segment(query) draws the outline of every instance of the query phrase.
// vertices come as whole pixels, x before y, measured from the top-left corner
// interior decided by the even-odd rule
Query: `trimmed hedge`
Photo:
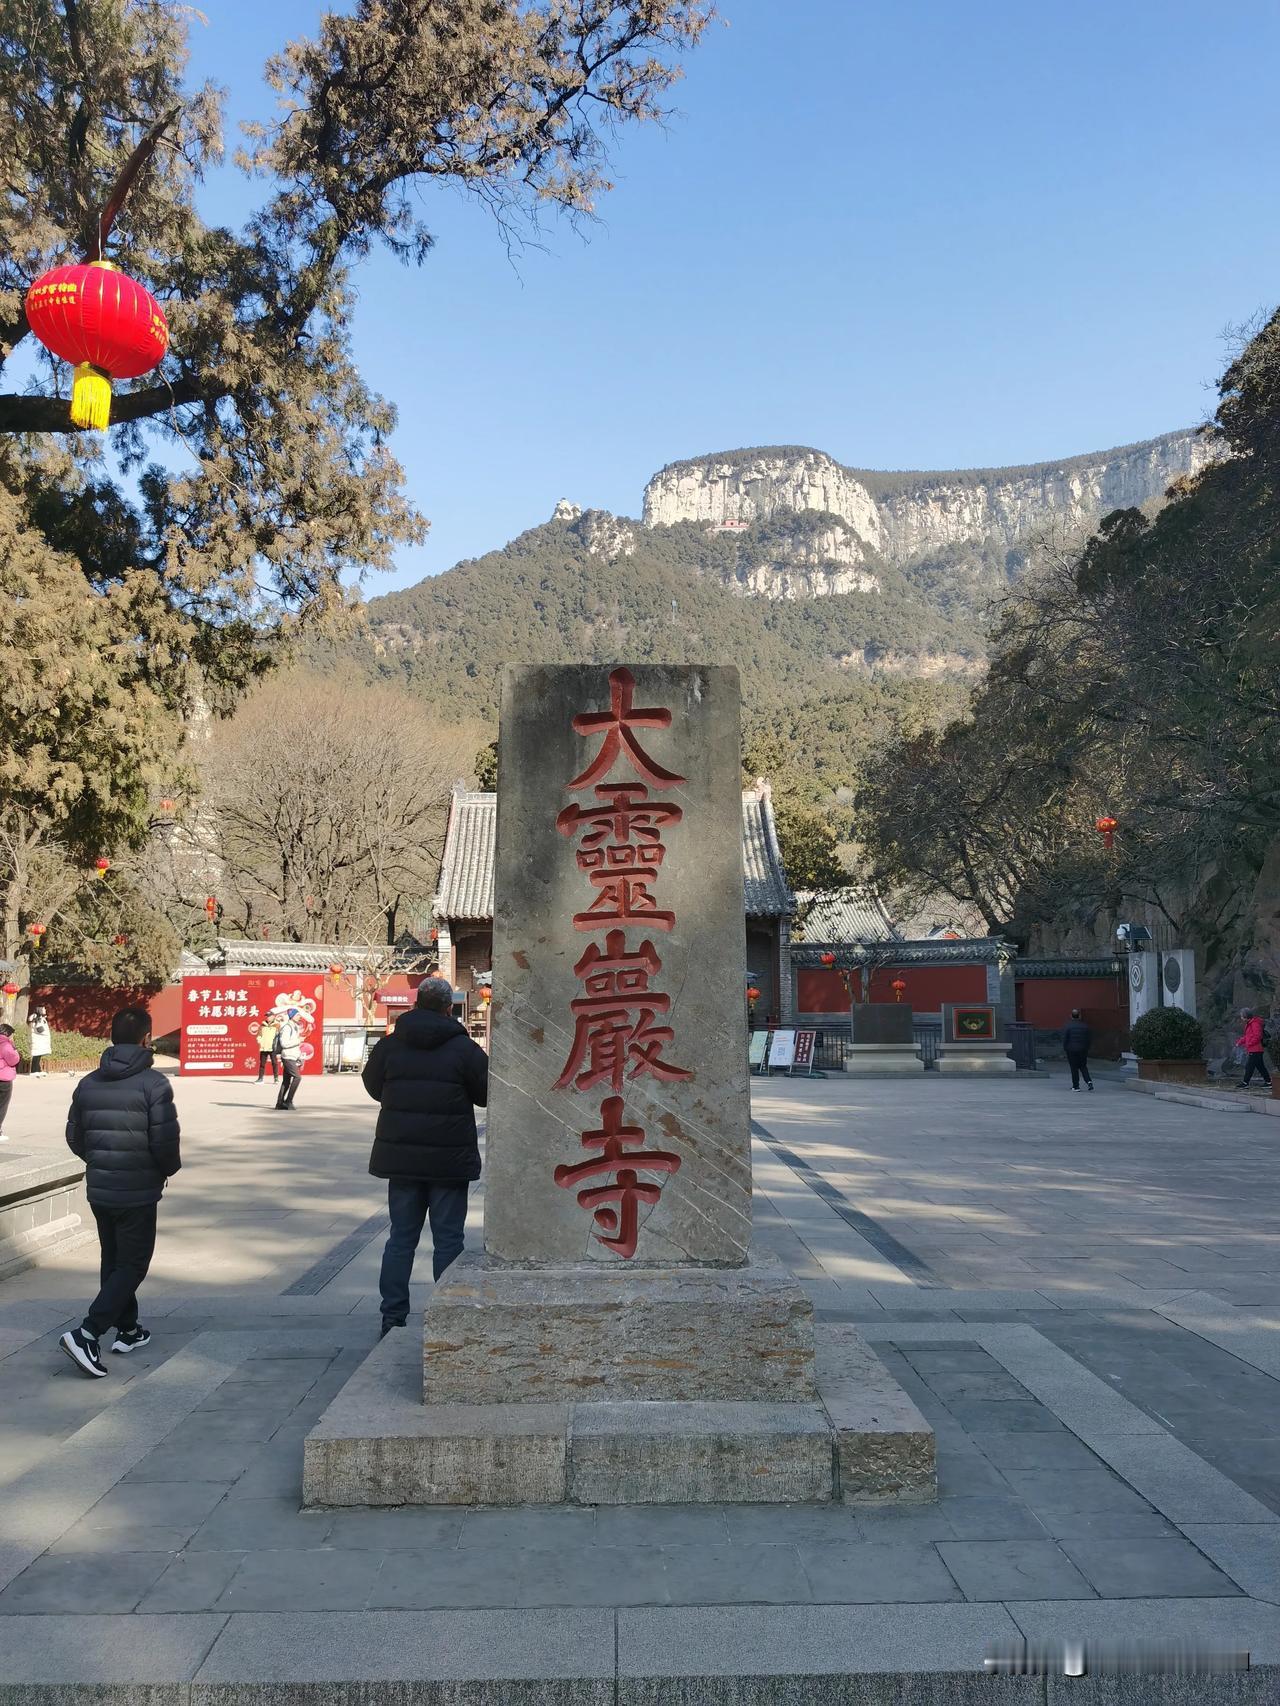
[[[1132,1050],[1141,1060],[1199,1060],[1202,1056],[1204,1040],[1202,1027],[1197,1019],[1178,1008],[1155,1008],[1142,1015],[1133,1027],[1131,1041]]]

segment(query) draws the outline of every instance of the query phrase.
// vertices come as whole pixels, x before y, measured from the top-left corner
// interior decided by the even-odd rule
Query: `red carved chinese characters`
[[[662,1049],[675,1035],[670,1027],[654,1021],[669,1011],[670,997],[651,990],[648,981],[661,970],[661,962],[652,943],[646,939],[636,951],[627,951],[622,929],[609,930],[604,949],[591,943],[575,967],[575,974],[584,982],[586,993],[570,1003],[576,1025],[571,1055],[555,1087],[586,1090],[607,1082],[615,1092],[622,1090],[624,1077],[633,1079],[646,1073],[662,1081],[689,1079],[691,1073],[664,1060]]]
[[[621,667],[610,673],[610,709],[574,715],[572,726],[580,736],[600,736],[600,746],[590,764],[566,786],[571,793],[592,790],[595,802],[569,804],[556,817],[559,833],[578,842],[575,861],[596,894],[588,906],[573,915],[573,929],[605,938],[589,944],[574,968],[583,990],[570,1004],[575,1030],[568,1058],[554,1088],[574,1092],[611,1091],[600,1104],[600,1128],[582,1133],[583,1148],[599,1152],[588,1160],[555,1168],[556,1185],[577,1189],[577,1202],[592,1213],[597,1241],[626,1259],[636,1255],[642,1205],[651,1208],[661,1198],[662,1182],[640,1178],[640,1173],[671,1175],[682,1166],[679,1154],[647,1147],[644,1128],[625,1123],[624,1085],[641,1077],[668,1083],[691,1079],[693,1074],[666,1056],[675,1034],[667,1022],[672,998],[653,985],[663,969],[659,953],[648,935],[632,944],[627,931],[670,932],[677,919],[656,892],[666,852],[662,833],[683,819],[683,808],[671,800],[650,798],[650,788],[677,786],[686,780],[658,763],[645,749],[636,731],[670,727],[673,713],[664,707],[635,708],[632,672]],[[621,760],[640,780],[607,780]]]
[[[635,1256],[639,1230],[639,1204],[653,1205],[660,1199],[661,1185],[640,1180],[636,1168],[673,1175],[681,1166],[681,1157],[671,1152],[644,1149],[645,1135],[642,1127],[622,1124],[624,1100],[619,1096],[606,1097],[601,1106],[602,1128],[583,1133],[583,1148],[598,1148],[600,1155],[577,1164],[557,1166],[554,1175],[556,1184],[571,1189],[585,1179],[605,1178],[607,1182],[577,1191],[578,1204],[593,1211],[598,1241],[627,1259]]]

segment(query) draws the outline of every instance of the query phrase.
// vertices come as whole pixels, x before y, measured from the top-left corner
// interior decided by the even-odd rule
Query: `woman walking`
[[[42,1073],[45,1069],[45,1062],[52,1052],[52,1034],[46,1011],[43,1007],[37,1007],[31,1010],[28,1021],[30,1037],[31,1070],[32,1074]]]
[[[7,1141],[4,1125],[13,1089],[13,1084],[20,1061],[19,1051],[13,1042],[14,1027],[4,1022],[0,1027],[0,1142]]]
[[[1271,1080],[1263,1051],[1266,1039],[1264,1021],[1250,1009],[1245,1009],[1240,1013],[1244,1028],[1242,1034],[1236,1041],[1236,1046],[1242,1048],[1246,1057],[1246,1068],[1240,1088],[1246,1088],[1250,1083],[1255,1071],[1260,1075],[1264,1085],[1270,1087]]]

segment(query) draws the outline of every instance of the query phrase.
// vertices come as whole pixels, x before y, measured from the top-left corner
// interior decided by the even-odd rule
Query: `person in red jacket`
[[[1242,1034],[1236,1041],[1236,1045],[1243,1048],[1247,1058],[1246,1068],[1241,1087],[1247,1087],[1251,1081],[1255,1070],[1259,1073],[1264,1084],[1269,1087],[1271,1081],[1264,1054],[1265,1032],[1262,1018],[1246,1008],[1241,1014],[1244,1028]]]

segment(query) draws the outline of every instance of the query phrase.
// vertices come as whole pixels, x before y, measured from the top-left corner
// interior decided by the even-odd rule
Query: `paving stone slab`
[[[1182,1524],[1182,1532],[1209,1558],[1254,1599],[1280,1604],[1280,1528],[1253,1524],[1188,1524]]]
[[[1005,1608],[1028,1642],[1051,1644],[1057,1650],[1065,1640],[1112,1647],[1149,1642],[1167,1648],[1178,1644],[1205,1653],[1249,1652],[1254,1664],[1280,1665],[1280,1607],[1248,1599],[1216,1598],[1118,1599],[1006,1601]]]
[[[626,1609],[617,1613],[619,1699],[665,1701],[663,1693],[639,1694],[627,1690],[630,1678],[654,1685],[671,1678],[803,1678],[812,1690],[814,1677],[863,1675],[870,1672],[902,1673],[905,1654],[913,1674],[934,1671],[975,1674],[989,1688],[981,1667],[990,1643],[1018,1638],[1019,1629],[1003,1607],[954,1604],[852,1606],[842,1605]]]
[[[1062,1538],[1060,1546],[1102,1598],[1202,1597],[1239,1595],[1241,1588],[1184,1538],[1105,1538]]]
[[[20,1706],[26,1694],[17,1692],[17,1685],[38,1684],[55,1685],[61,1690],[89,1684],[157,1684],[157,1678],[185,1682],[194,1676],[226,1622],[225,1615],[160,1616],[138,1614],[128,1618],[115,1615],[20,1615],[0,1618],[0,1699],[7,1693],[15,1706]],[[137,1695],[128,1695],[124,1701],[144,1706]]]
[[[218,1599],[216,1609],[232,1611],[291,1612],[338,1611],[364,1608],[374,1590],[383,1562],[383,1554],[370,1551],[325,1549],[249,1552]]]
[[[969,1601],[1006,1601],[1022,1591],[1033,1591],[1041,1598],[1066,1599],[1094,1598],[1094,1589],[1055,1542],[1047,1538],[991,1541],[961,1540],[938,1543],[939,1555]]]
[[[492,1700],[495,1683],[537,1682],[551,1706],[612,1706],[615,1669],[614,1614],[606,1609],[576,1609],[453,1611],[369,1611],[354,1613],[236,1613],[227,1619],[199,1669],[200,1683],[344,1683],[358,1677],[363,1684],[399,1681],[476,1683],[475,1701]]]
[[[839,1604],[910,1603],[940,1604],[963,1597],[935,1546],[921,1543],[895,1542],[887,1540],[844,1544],[800,1544],[799,1555],[814,1601]]]
[[[1256,1499],[1171,1436],[1163,1433],[1159,1438],[1099,1438],[1089,1441],[1093,1449],[1161,1513],[1177,1524],[1213,1522],[1280,1524],[1280,1515]]]

